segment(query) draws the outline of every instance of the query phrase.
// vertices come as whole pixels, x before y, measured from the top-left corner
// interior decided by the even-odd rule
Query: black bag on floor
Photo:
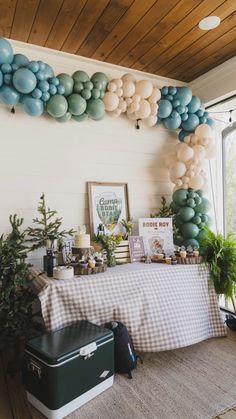
[[[233,315],[229,314],[227,315],[226,316],[226,321],[225,321],[227,325],[231,330],[236,331],[236,319]]]
[[[137,360],[138,356],[136,354],[131,338],[125,325],[120,322],[114,322],[116,321],[105,324],[105,327],[113,331],[114,335],[114,353],[115,367],[115,371],[122,374],[127,373],[130,380],[132,377],[131,371],[136,368],[137,364]]]

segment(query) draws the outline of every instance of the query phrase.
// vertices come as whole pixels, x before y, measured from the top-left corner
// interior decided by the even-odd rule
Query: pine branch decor
[[[165,197],[163,195],[161,198],[161,207],[157,213],[149,215],[152,217],[150,218],[169,218],[173,216],[173,213],[170,205],[167,205],[167,202]]]

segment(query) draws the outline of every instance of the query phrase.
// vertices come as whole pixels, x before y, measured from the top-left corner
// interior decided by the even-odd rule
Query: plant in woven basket
[[[95,242],[101,245],[101,248],[106,251],[107,260],[107,264],[110,268],[111,267],[116,265],[116,260],[114,252],[117,247],[123,239],[122,235],[121,234],[115,235],[116,234],[106,235],[101,235],[97,234],[99,235],[94,235],[93,240]]]
[[[232,238],[232,234],[228,234],[225,238],[222,234],[215,233],[208,229],[205,229],[205,233],[200,241],[201,252],[204,260],[208,266],[210,271],[210,276],[213,282],[217,294],[223,294],[227,297],[231,298],[235,311],[236,311],[234,296],[236,288],[236,241]]]

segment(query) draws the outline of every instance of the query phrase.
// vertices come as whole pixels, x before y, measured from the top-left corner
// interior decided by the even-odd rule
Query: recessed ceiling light
[[[199,23],[199,28],[203,30],[210,30],[215,28],[220,24],[221,20],[218,16],[209,16],[207,17],[202,19]]]

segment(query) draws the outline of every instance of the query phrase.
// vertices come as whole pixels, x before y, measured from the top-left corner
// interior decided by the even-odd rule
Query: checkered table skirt
[[[39,298],[41,302],[42,313],[47,330],[55,330],[82,319],[86,319],[97,324],[101,324],[113,320],[121,321],[126,325],[131,335],[136,349],[142,351],[161,351],[173,349],[190,345],[212,337],[226,336],[226,332],[220,314],[214,289],[209,279],[209,273],[205,265],[179,265],[175,266],[154,264],[136,264],[123,265],[108,269],[104,274],[75,277],[70,280],[54,280],[41,275],[33,281],[39,292]],[[33,269],[34,274],[38,274],[40,270]]]

